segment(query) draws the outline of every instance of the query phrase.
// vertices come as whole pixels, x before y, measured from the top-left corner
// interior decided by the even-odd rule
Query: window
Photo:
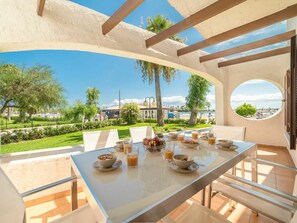
[[[274,115],[279,111],[282,106],[282,100],[283,96],[280,90],[276,85],[271,82],[264,80],[254,79],[256,80],[250,80],[245,82],[241,84],[232,92],[231,99],[231,105],[232,109],[236,114],[248,119],[253,120],[259,120],[266,119]]]

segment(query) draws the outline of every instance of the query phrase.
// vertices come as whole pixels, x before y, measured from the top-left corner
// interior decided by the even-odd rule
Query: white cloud
[[[234,38],[220,43],[215,45],[214,47],[216,51],[220,51],[229,48],[234,47],[235,44],[239,45],[238,44],[238,43],[248,39],[253,39],[257,36],[261,36],[261,39],[280,33],[286,30],[286,21],[282,21],[282,22],[263,28],[247,34],[240,36]],[[281,44],[283,43],[278,43]]]
[[[164,106],[180,106],[185,105],[186,101],[186,97],[182,96],[170,96],[168,97],[162,97],[162,102]],[[122,99],[121,102],[121,104],[129,103],[133,102],[138,104],[142,104],[144,103],[144,99]],[[118,99],[114,99],[110,104],[102,104],[101,106],[102,108],[109,107],[117,106],[119,104],[119,100]],[[214,95],[208,94],[206,98],[207,98],[207,101],[211,102],[211,103],[215,101],[215,97]]]
[[[251,95],[244,95],[240,94],[234,95],[231,96],[231,102],[244,102],[261,101],[267,101],[282,100],[282,94],[280,93],[274,93],[270,94],[266,94],[256,95],[249,96]]]
[[[207,94],[206,99],[208,102],[213,103],[215,102],[215,95],[211,94]]]
[[[283,42],[279,43],[278,43],[271,45],[247,51],[241,53],[235,54],[231,56],[227,56],[226,58],[231,59],[238,58],[236,57],[246,56],[257,53],[262,52],[263,52],[279,48],[284,47],[288,45],[288,41]]]
[[[172,106],[183,105],[186,103],[186,100],[184,96],[172,96],[168,97],[162,97],[162,101],[164,105],[168,106]]]

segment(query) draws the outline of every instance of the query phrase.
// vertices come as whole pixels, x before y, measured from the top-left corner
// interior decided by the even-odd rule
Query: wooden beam
[[[42,16],[43,14],[45,4],[45,0],[38,0],[37,10],[37,14],[38,16]]]
[[[285,41],[290,40],[295,34],[295,30],[291,30],[293,31],[288,31],[288,32],[277,35],[267,38],[253,42],[239,46],[225,50],[211,54],[203,56],[200,57],[200,61],[201,63],[204,62],[222,57],[247,51],[258,48],[266,46]]]
[[[145,1],[143,0],[126,0],[124,4],[102,25],[102,31],[103,35],[105,35],[109,32],[126,17],[136,8],[143,2]]]
[[[199,11],[190,16],[176,24],[165,30],[146,40],[146,47],[150,47],[168,38],[189,28],[206,20],[227,10],[247,0],[218,0],[218,1]]]
[[[247,62],[257,60],[265,58],[279,55],[283,54],[290,53],[291,47],[289,46],[285,47],[272,50],[265,52],[260,53],[247,56],[237,58],[218,63],[218,67],[223,67],[232,65]]]
[[[288,19],[296,16],[297,14],[297,4],[294,4],[282,10],[254,21],[233,29],[217,35],[209,38],[202,41],[181,49],[177,50],[177,55],[180,56],[194,51],[200,49],[231,39],[236,37],[265,27]]]

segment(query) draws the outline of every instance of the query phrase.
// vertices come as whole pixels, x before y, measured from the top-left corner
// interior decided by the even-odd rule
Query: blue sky
[[[101,92],[100,101],[101,107],[111,106],[117,103],[119,89],[123,100],[130,101],[141,102],[146,96],[155,96],[155,91],[154,86],[142,81],[140,72],[136,68],[135,60],[124,58],[87,52],[71,51],[54,51],[42,50],[40,51],[31,51],[4,53],[0,53],[0,62],[5,63],[14,63],[20,66],[26,66],[28,67],[41,64],[50,66],[54,72],[54,76],[62,85],[65,89],[65,94],[67,99],[70,104],[77,100],[85,101],[85,91],[87,87],[94,86],[98,88]],[[138,26],[146,27],[146,20],[148,16],[153,17],[158,14],[162,14],[168,18],[175,24],[184,18],[179,13],[165,1],[155,0],[146,1],[140,6],[123,21]],[[163,102],[166,105],[183,105],[188,92],[187,80],[191,74],[180,70],[178,77],[169,85],[163,81],[161,83]],[[277,34],[286,31],[286,23],[282,22],[273,26],[265,28],[243,36],[204,49],[210,53]],[[110,16],[124,3],[124,0],[104,1],[98,1],[75,0],[72,1]],[[254,91],[258,93],[251,98],[256,101],[263,98],[263,95],[268,95],[279,94],[278,88],[272,88],[269,84],[261,83],[261,91]],[[182,37],[186,39],[186,44],[192,44],[201,40],[204,38],[193,28],[178,34]],[[251,87],[256,87],[260,84],[255,82],[235,92],[236,104],[240,95],[244,101],[249,95]],[[214,89],[211,88],[208,98],[212,103],[212,107],[214,107]],[[273,47],[280,47],[286,43],[282,43]]]

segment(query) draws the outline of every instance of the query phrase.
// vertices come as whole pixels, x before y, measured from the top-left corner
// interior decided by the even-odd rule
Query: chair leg
[[[244,178],[245,178],[245,164],[243,159],[241,162],[241,177]]]
[[[202,189],[201,203],[204,207],[205,204],[205,188]]]
[[[236,164],[233,168],[232,166],[232,172],[231,170],[233,176],[234,174],[236,177]]]
[[[77,209],[78,208],[78,204],[77,193],[78,193],[77,188],[77,180],[73,180],[71,183],[71,209],[72,211]],[[71,175],[74,176],[75,174],[72,168],[71,169]]]
[[[211,209],[211,205],[212,193],[212,183],[209,184],[208,199],[208,208]]]

